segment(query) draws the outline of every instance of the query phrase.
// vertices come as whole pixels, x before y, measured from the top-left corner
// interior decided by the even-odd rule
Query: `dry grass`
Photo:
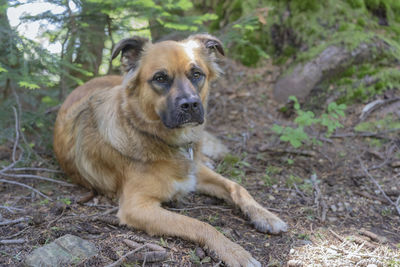
[[[382,267],[387,266],[394,267],[400,266],[400,250],[383,244],[378,244],[373,248],[366,246],[367,242],[359,244],[355,243],[352,238],[348,237],[341,241],[333,239],[325,239],[313,240],[313,243],[300,247],[295,247],[290,250],[289,259],[287,266],[293,267],[308,266],[361,266],[367,266],[371,267],[375,266]]]

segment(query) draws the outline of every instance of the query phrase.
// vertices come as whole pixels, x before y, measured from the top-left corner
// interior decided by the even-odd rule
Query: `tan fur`
[[[179,236],[203,245],[216,252],[225,263],[231,266],[261,266],[246,250],[228,239],[211,226],[203,222],[165,210],[159,204],[178,197],[196,188],[202,192],[221,198],[239,206],[255,225],[257,229],[265,232],[278,233],[287,229],[285,223],[257,203],[244,188],[212,171],[201,162],[202,138],[208,139],[218,148],[218,144],[210,134],[204,134],[204,125],[192,126],[174,129],[169,129],[164,126],[158,114],[166,105],[165,96],[157,93],[150,88],[148,81],[157,70],[164,69],[183,80],[188,70],[195,62],[205,73],[206,80],[199,94],[204,106],[206,106],[210,81],[218,75],[219,71],[216,61],[216,51],[204,45],[204,41],[214,37],[207,35],[195,35],[181,42],[168,41],[155,44],[148,43],[144,46],[136,68],[126,72],[123,78],[116,76],[108,76],[96,78],[77,88],[70,94],[60,109],[55,126],[54,141],[54,151],[61,166],[75,182],[110,196],[118,196],[120,203],[118,215],[121,223],[144,230],[150,234]],[[193,148],[193,159],[191,159],[186,146],[189,142]],[[176,89],[171,88],[170,95],[176,94]],[[215,150],[222,152],[221,147]]]

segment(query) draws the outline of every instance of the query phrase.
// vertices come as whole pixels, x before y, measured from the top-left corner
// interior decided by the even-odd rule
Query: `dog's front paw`
[[[222,239],[214,243],[209,245],[210,250],[216,253],[221,260],[228,266],[233,267],[261,267],[261,264],[256,259],[252,257],[250,253],[244,249],[239,245],[234,243],[227,239],[228,238],[223,237]]]
[[[270,212],[266,209],[261,207],[254,207],[250,209],[249,210],[248,214],[249,216],[251,221],[256,229],[261,232],[266,233],[274,234],[278,234],[282,232],[287,232],[288,228],[287,224],[274,214]]]

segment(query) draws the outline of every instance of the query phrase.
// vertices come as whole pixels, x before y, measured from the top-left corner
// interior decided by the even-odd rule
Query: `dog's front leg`
[[[132,188],[125,186],[120,202],[120,208],[118,214],[121,223],[126,224],[135,228],[143,230],[152,235],[167,235],[180,237],[197,243],[208,248],[216,253],[228,266],[239,267],[261,267],[261,264],[256,260],[245,250],[240,246],[231,241],[209,224],[197,220],[192,218],[171,212],[162,208],[159,201],[153,197],[145,196],[139,193],[133,193],[138,188]]]
[[[269,211],[256,202],[246,189],[234,182],[223,177],[207,167],[203,164],[201,164],[198,174],[198,179],[197,190],[203,193],[214,196],[235,204],[240,207],[243,213],[247,215],[257,230],[274,234],[287,231],[287,224],[284,222],[274,214]]]

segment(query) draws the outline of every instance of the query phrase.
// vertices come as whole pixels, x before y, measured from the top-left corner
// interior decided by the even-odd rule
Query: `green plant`
[[[278,181],[277,179],[272,176],[274,176],[282,171],[282,168],[274,166],[268,166],[265,171],[265,173],[262,178],[266,186],[271,186],[274,184],[278,183]]]
[[[342,104],[339,105],[334,102],[329,104],[326,112],[317,117],[315,115],[312,111],[305,111],[300,108],[300,105],[296,97],[290,95],[289,100],[294,101],[294,108],[297,116],[294,121],[296,123],[297,127],[274,125],[272,128],[273,131],[279,135],[281,140],[290,143],[293,147],[298,148],[304,143],[310,142],[314,143],[319,144],[320,142],[314,138],[311,138],[307,132],[305,131],[306,127],[315,126],[320,126],[325,128],[325,135],[329,137],[337,128],[343,127],[339,121],[339,117],[344,117],[345,113],[346,105]]]
[[[68,198],[62,198],[60,199],[59,200],[59,201],[67,205],[71,205],[71,200]]]
[[[223,160],[218,165],[216,169],[217,172],[232,179],[241,184],[245,176],[245,169],[246,167],[250,167],[250,164],[243,159],[241,158],[245,158],[246,154],[244,152],[241,156],[241,157],[230,154],[227,154]]]

